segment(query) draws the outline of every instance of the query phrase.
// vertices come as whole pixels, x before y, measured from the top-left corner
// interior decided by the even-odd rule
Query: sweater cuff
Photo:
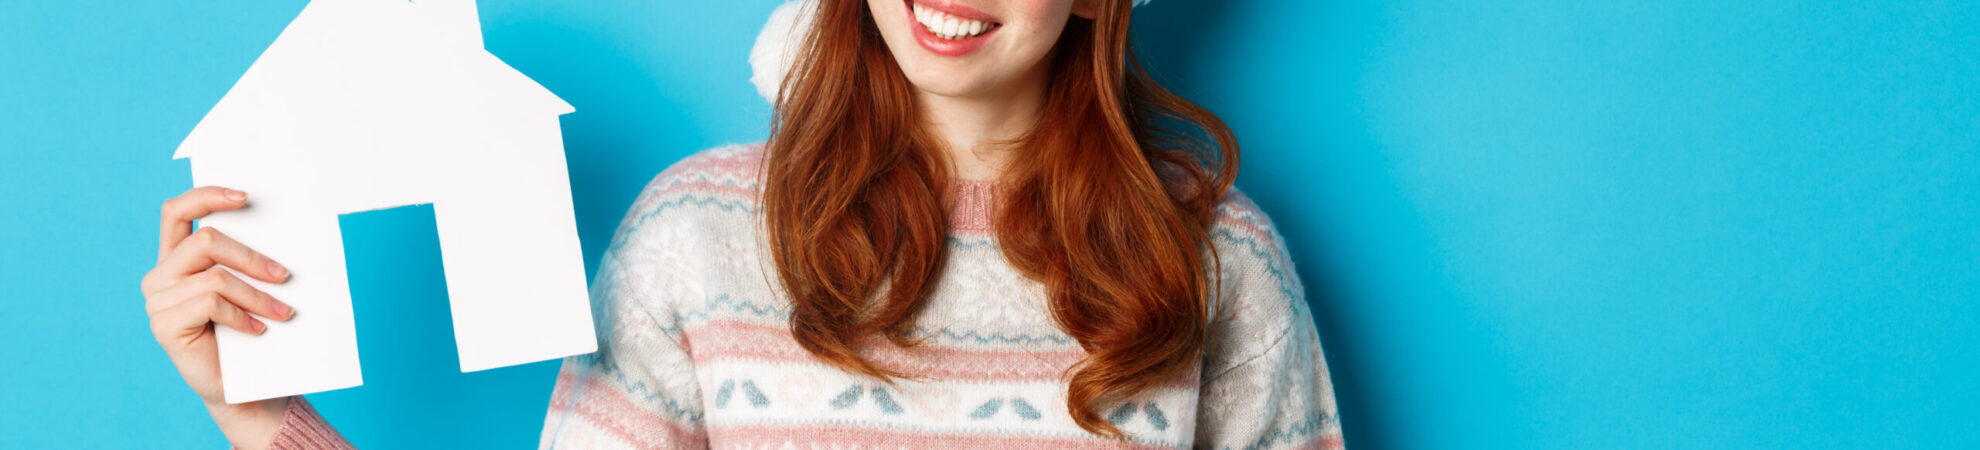
[[[302,396],[292,396],[289,400],[282,422],[269,446],[271,450],[355,449],[331,425],[326,422]]]

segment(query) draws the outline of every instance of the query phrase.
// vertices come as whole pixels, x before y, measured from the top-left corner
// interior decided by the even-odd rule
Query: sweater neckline
[[[951,234],[993,234],[997,203],[997,193],[1004,183],[996,180],[970,180],[958,179],[952,181],[947,206]]]

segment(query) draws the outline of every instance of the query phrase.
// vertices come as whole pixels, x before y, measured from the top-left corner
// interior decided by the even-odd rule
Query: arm
[[[1301,316],[1299,320],[1310,324],[1292,328],[1265,352],[1216,373],[1206,373],[1202,389],[1197,440],[1199,445],[1217,448],[1252,449],[1300,448],[1338,449],[1344,447],[1332,387],[1325,361],[1309,318]]]
[[[1223,265],[1223,293],[1206,356],[1200,394],[1196,446],[1220,449],[1344,448],[1329,371],[1304,291],[1280,236],[1272,222],[1243,194],[1233,194],[1221,208],[1218,224],[1211,234]]]
[[[701,395],[689,347],[674,304],[675,300],[699,295],[693,272],[698,266],[683,256],[691,237],[679,217],[634,208],[615,236],[613,246],[606,252],[592,286],[593,313],[600,339],[597,353],[567,358],[558,376],[539,446],[543,448],[706,448]]]
[[[302,396],[287,397],[285,411],[269,447],[272,450],[339,449],[351,449],[355,448],[321,417]]]

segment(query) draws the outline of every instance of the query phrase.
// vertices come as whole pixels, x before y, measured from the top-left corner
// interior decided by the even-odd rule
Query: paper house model
[[[591,352],[596,347],[559,126],[559,116],[574,111],[570,105],[483,49],[477,13],[472,0],[313,0],[192,130],[174,158],[189,158],[195,184],[231,187],[249,193],[248,208],[213,215],[201,221],[284,264],[293,276],[280,285],[248,281],[297,308],[293,321],[273,322],[261,337],[220,330],[219,349],[226,399],[231,403],[357,386],[362,380],[338,215],[412,204],[433,203],[461,370],[473,371]]]

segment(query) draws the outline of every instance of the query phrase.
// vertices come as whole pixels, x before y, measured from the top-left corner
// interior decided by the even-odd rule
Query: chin
[[[981,72],[967,67],[903,67],[904,74],[908,80],[917,90],[927,94],[961,98],[981,96],[993,91],[992,84],[982,79]]]

